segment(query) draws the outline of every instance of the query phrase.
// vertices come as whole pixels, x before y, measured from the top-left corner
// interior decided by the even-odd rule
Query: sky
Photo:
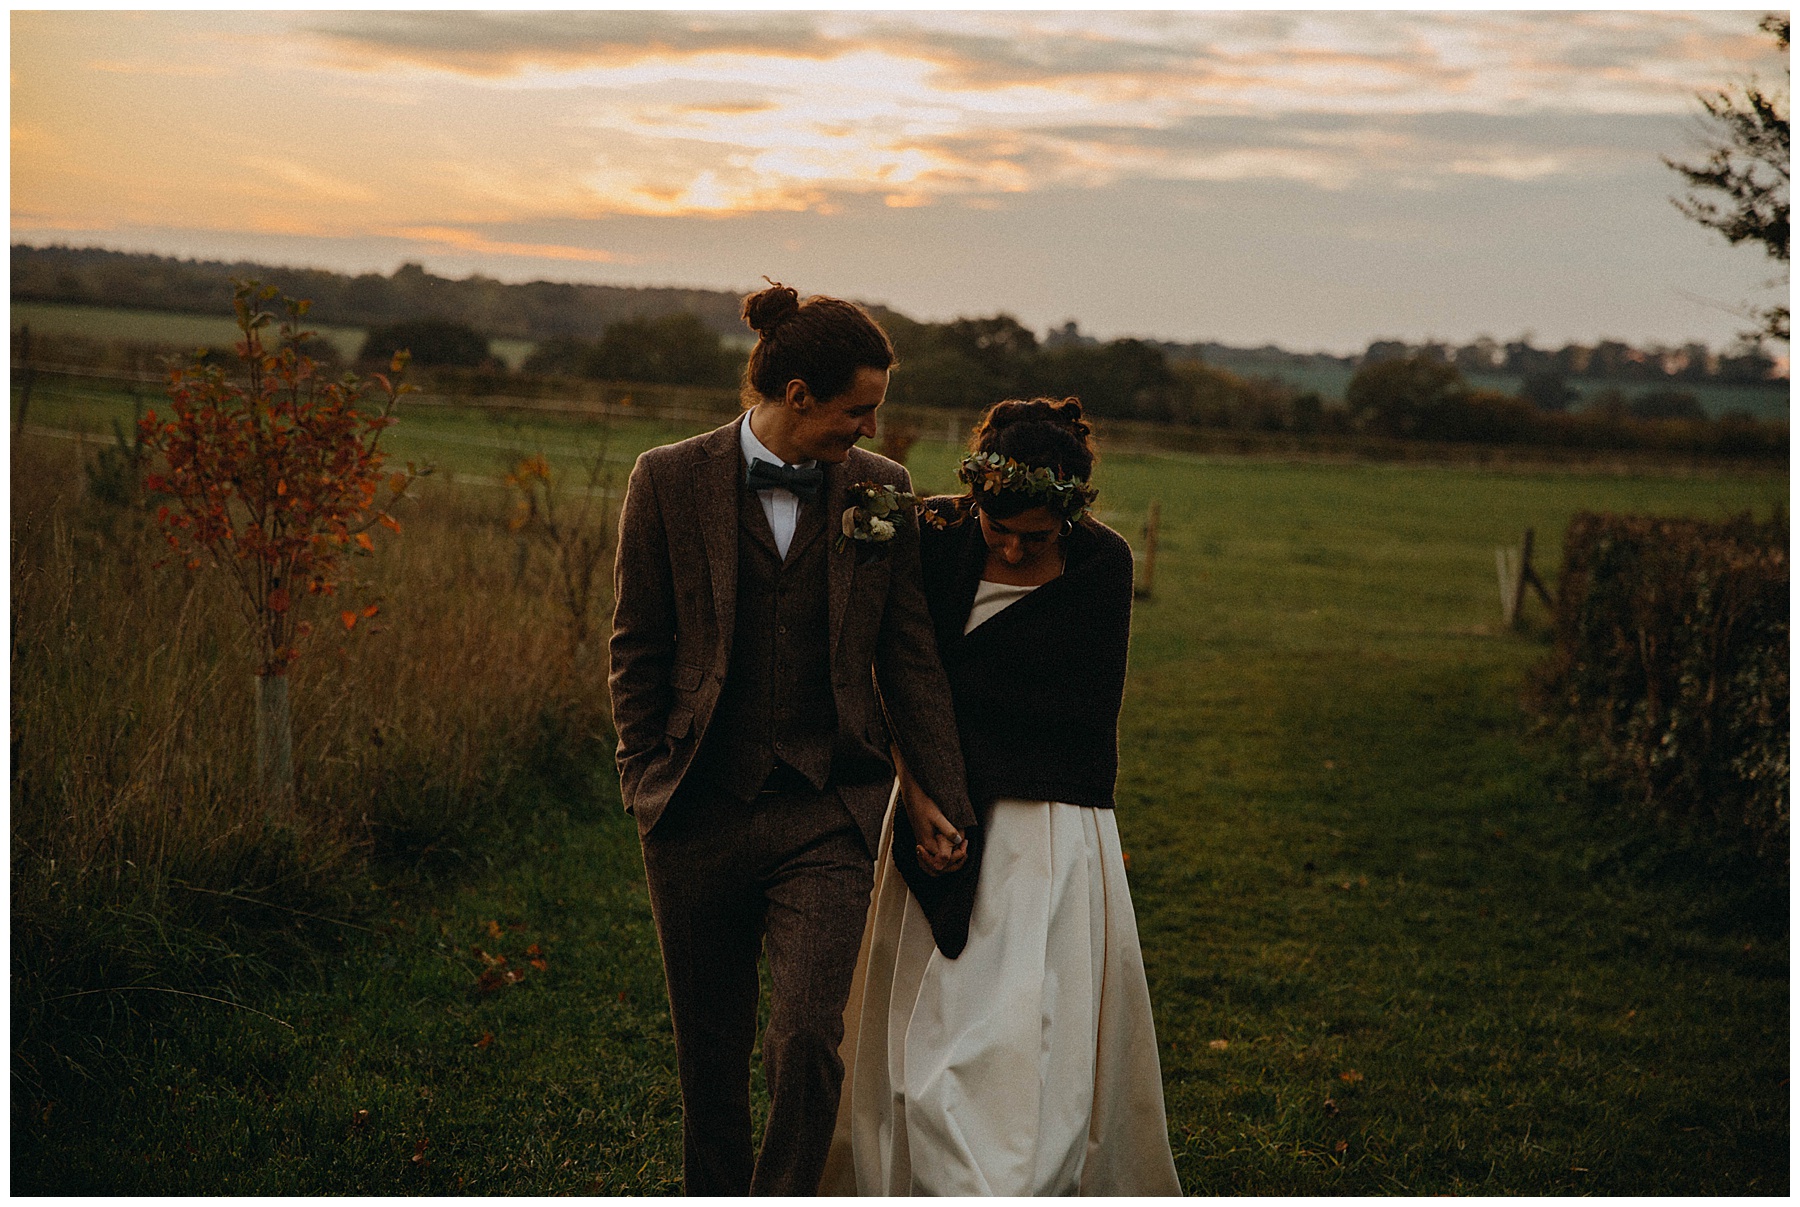
[[[1751,11],[1560,12],[1025,11],[14,11],[11,16],[12,240],[386,273],[410,260],[442,275],[752,290],[765,274],[802,290],[882,303],[924,320],[1007,312],[1038,331],[1074,319],[1089,334],[1355,352],[1375,338],[1510,339],[1726,344],[1749,324],[1741,311],[1786,295],[1774,263],[1686,220],[1669,202],[1682,183],[1660,157],[1699,161],[1705,132],[1695,95],[1754,77],[1786,89],[1786,65]]]

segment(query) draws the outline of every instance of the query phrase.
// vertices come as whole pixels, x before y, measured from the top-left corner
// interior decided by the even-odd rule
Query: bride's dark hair
[[[789,381],[800,379],[812,395],[823,402],[848,391],[859,368],[889,369],[897,360],[886,333],[859,305],[839,299],[816,294],[802,302],[794,289],[772,281],[770,287],[744,298],[741,317],[759,336],[750,354],[745,375],[744,405],[750,406],[762,400],[782,401]]]
[[[1092,429],[1077,398],[1001,401],[988,410],[973,432],[969,446],[971,453],[997,453],[1028,467],[1050,469],[1059,478],[1088,482],[1097,457],[1092,441]],[[1006,489],[990,494],[971,490],[989,515],[1002,520],[1044,503],[1043,497]]]

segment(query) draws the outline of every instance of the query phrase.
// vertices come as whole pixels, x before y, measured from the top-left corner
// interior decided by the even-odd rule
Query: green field
[[[1789,1188],[1788,949],[1785,898],[1636,857],[1642,843],[1581,804],[1519,702],[1524,675],[1546,652],[1541,610],[1523,635],[1502,629],[1493,551],[1533,527],[1551,581],[1566,520],[1582,508],[1713,516],[1786,504],[1787,477],[1488,473],[1456,468],[1278,465],[1164,455],[1104,455],[1098,513],[1137,544],[1151,502],[1163,515],[1154,596],[1138,604],[1121,741],[1119,816],[1156,1012],[1174,1155],[1185,1189],[1197,1194],[1786,1194]],[[104,1072],[44,1102],[14,1091],[13,1189],[24,1194],[664,1193],[679,1190],[679,1107],[657,953],[633,830],[603,763],[583,787],[550,773],[517,789],[499,839],[423,885],[374,893],[377,908],[289,980],[250,1003],[272,1019],[202,1001],[172,1003],[157,1027],[121,1025]],[[540,446],[555,460],[592,446],[593,432],[576,423],[507,428],[479,415],[417,412],[392,431],[394,450],[477,476]],[[48,394],[32,404],[33,425],[97,428],[119,399]],[[519,962],[537,944],[548,966],[495,993],[478,993],[476,944]],[[954,448],[942,439],[917,446],[911,464],[922,489],[951,485]],[[637,422],[614,434],[619,457],[693,429]]]
[[[11,327],[15,333],[28,324],[36,334],[80,336],[93,339],[187,347],[229,348],[240,336],[230,315],[214,316],[57,303],[12,302]],[[361,328],[314,325],[312,329],[331,343],[345,360],[352,359],[359,353],[367,332]],[[494,354],[515,369],[535,346],[530,341],[495,339],[489,342]]]

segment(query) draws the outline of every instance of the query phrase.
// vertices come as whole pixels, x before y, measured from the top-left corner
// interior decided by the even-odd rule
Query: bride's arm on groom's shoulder
[[[965,861],[969,850],[965,835],[955,827],[912,777],[897,745],[892,749],[893,759],[900,786],[900,800],[918,840],[916,847],[919,865],[934,876],[959,870]]]
[[[609,689],[618,744],[616,756],[625,804],[630,805],[648,757],[660,748],[672,698],[670,676],[675,643],[673,578],[662,513],[653,472],[646,454],[638,460],[630,476],[620,516],[615,571],[615,607],[610,647]]]

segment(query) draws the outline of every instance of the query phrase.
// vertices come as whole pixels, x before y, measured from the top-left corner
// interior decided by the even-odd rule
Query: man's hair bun
[[[789,382],[799,379],[819,402],[836,398],[850,388],[859,368],[889,369],[896,359],[888,337],[867,313],[851,302],[816,294],[802,303],[796,290],[764,277],[770,287],[745,297],[741,312],[746,323],[759,334],[749,356],[745,373],[745,406],[784,399]]]
[[[797,291],[779,283],[771,282],[770,287],[746,297],[743,303],[742,316],[749,327],[761,334],[769,333],[799,312],[800,303]]]

